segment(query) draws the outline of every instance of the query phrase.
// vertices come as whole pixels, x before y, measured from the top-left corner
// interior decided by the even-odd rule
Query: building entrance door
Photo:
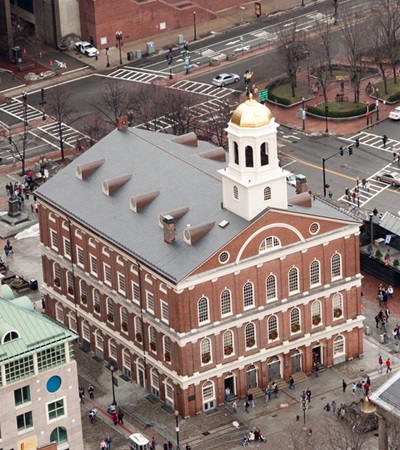
[[[322,358],[322,354],[320,342],[313,347],[313,365],[314,367],[314,363],[323,364]]]
[[[291,358],[292,374],[299,372],[302,370],[301,367],[301,354],[297,349],[294,354],[293,354]]]
[[[281,364],[279,359],[276,355],[270,359],[270,360],[268,364],[268,377],[269,381],[274,381],[281,378],[281,370],[280,366]]]
[[[253,365],[252,365],[248,368],[247,373],[247,388],[250,389],[257,387],[257,370],[255,366]]]
[[[233,374],[231,373],[229,373],[226,377],[224,381],[225,390],[227,388],[231,389],[230,390],[231,397],[235,395],[235,379]]]

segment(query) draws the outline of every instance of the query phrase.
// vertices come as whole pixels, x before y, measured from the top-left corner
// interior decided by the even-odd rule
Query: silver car
[[[400,174],[396,172],[383,172],[383,173],[376,175],[376,180],[384,182],[390,184],[393,186],[400,186]]]
[[[240,76],[236,74],[230,73],[222,73],[217,76],[212,80],[212,84],[216,86],[223,87],[230,84],[235,83],[240,81]]]

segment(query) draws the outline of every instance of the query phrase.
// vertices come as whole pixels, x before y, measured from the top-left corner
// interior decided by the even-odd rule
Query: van
[[[130,450],[150,450],[149,440],[139,433],[135,433],[129,436]]]

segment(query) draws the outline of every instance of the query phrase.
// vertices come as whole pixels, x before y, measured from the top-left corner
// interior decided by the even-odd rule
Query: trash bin
[[[133,61],[133,52],[127,52],[127,60],[129,61]]]
[[[30,289],[34,291],[38,290],[38,283],[36,279],[31,279],[30,282]]]
[[[370,326],[365,326],[365,333],[366,335],[370,335],[371,333],[371,331]]]
[[[394,345],[394,351],[395,353],[399,353],[400,351],[400,344],[399,342],[395,342]]]
[[[137,50],[136,49],[135,54],[136,59],[141,59],[141,50]]]
[[[184,43],[184,36],[181,34],[177,36],[177,44],[179,45],[183,45]]]
[[[154,42],[149,42],[146,44],[147,52],[150,55],[155,52],[155,46]]]
[[[383,344],[385,343],[385,336],[386,335],[382,334],[380,336],[380,343]]]

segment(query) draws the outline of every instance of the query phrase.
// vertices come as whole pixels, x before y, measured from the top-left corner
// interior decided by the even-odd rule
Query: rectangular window
[[[76,246],[77,256],[77,265],[83,267],[84,267],[84,255],[82,247]]]
[[[140,289],[138,284],[132,281],[132,298],[134,302],[139,303],[140,303]]]
[[[69,259],[71,259],[71,244],[69,239],[65,238],[63,238],[64,250],[64,256]]]
[[[125,276],[122,274],[118,272],[117,274],[118,284],[118,291],[123,294],[125,294]]]
[[[33,427],[33,422],[32,413],[33,412],[29,411],[16,417],[17,423],[17,427],[19,431],[25,430]]]
[[[47,406],[48,412],[48,419],[51,420],[58,419],[56,418],[61,417],[65,415],[64,403],[64,399],[60,399],[56,401],[48,404]]]
[[[14,391],[15,405],[18,406],[31,401],[30,394],[30,388],[29,386],[25,386],[21,388]]]
[[[16,381],[25,378],[34,374],[34,369],[33,356],[28,356],[9,363],[5,365],[6,375],[6,382],[8,383]]]
[[[154,295],[151,293],[147,291],[146,293],[147,307],[147,308],[149,311],[154,313]]]
[[[58,366],[65,363],[66,361],[65,348],[63,344],[41,351],[37,353],[38,371],[41,372],[45,371],[53,367]]]
[[[167,323],[169,322],[169,311],[168,304],[165,302],[161,301],[161,308],[162,320]]]
[[[53,249],[58,250],[58,236],[56,231],[52,230],[50,230],[51,246]]]
[[[95,256],[91,255],[90,256],[90,270],[91,274],[95,275],[96,276],[98,275],[97,262],[97,258]]]
[[[111,268],[108,264],[104,264],[104,282],[107,284],[111,285],[112,278],[111,277]]]

